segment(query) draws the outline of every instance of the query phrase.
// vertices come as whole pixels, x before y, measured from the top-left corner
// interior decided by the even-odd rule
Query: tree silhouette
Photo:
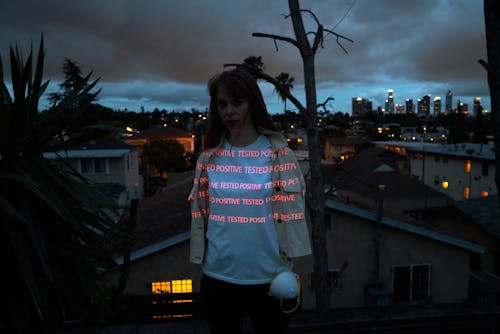
[[[49,94],[49,99],[52,103],[56,103],[61,101],[73,91],[76,87],[80,85],[86,88],[90,83],[88,82],[89,78],[82,75],[81,67],[77,63],[73,61],[66,57],[63,66],[63,72],[65,79],[59,86],[62,92],[57,92]],[[82,100],[77,103],[87,105],[96,100],[96,98],[99,92],[95,93],[87,93],[84,95]]]
[[[331,291],[328,286],[327,278],[328,262],[328,255],[326,249],[325,210],[325,200],[324,185],[321,170],[321,159],[322,155],[319,135],[317,127],[317,112],[318,108],[316,90],[315,67],[315,57],[319,47],[323,48],[323,44],[327,35],[336,35],[337,44],[346,52],[347,52],[340,42],[342,40],[353,41],[324,27],[312,11],[301,9],[298,0],[288,0],[290,14],[284,18],[291,18],[294,31],[295,38],[265,33],[253,33],[252,36],[272,39],[277,49],[277,41],[288,42],[298,49],[302,58],[305,87],[306,103],[305,108],[290,92],[282,83],[261,71],[253,74],[271,83],[296,106],[304,118],[308,142],[310,173],[308,180],[308,190],[306,196],[308,207],[311,214],[312,228],[312,241],[314,261],[314,271],[317,276],[316,309],[321,312],[330,309],[330,297]],[[316,24],[316,32],[306,32],[303,21],[302,13],[310,15]],[[312,43],[309,39],[308,34],[313,36]]]
[[[488,81],[490,93],[492,125],[494,136],[494,149],[496,160],[495,182],[498,191],[500,188],[500,2],[495,0],[483,0],[487,48],[487,62],[481,59],[478,61],[486,69],[488,76]],[[500,204],[500,196],[499,201]]]
[[[294,78],[289,75],[288,73],[283,73],[282,71],[276,78],[282,89],[275,88],[275,90],[278,94],[280,98],[284,103],[284,112],[286,112],[287,108],[286,102],[287,100],[287,96],[284,92],[290,92],[290,91],[293,87]]]

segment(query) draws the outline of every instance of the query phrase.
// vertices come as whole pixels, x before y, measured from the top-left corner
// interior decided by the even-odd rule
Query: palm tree
[[[0,134],[0,215],[2,219],[0,226],[0,254],[4,270],[0,279],[2,290],[3,311],[0,316],[0,328],[10,333],[28,333],[36,330],[59,327],[67,317],[86,317],[99,299],[99,272],[114,265],[107,253],[113,237],[117,211],[113,201],[96,189],[93,185],[83,182],[75,173],[61,165],[43,158],[43,152],[50,143],[63,143],[64,132],[70,122],[86,110],[81,102],[95,86],[97,80],[86,86],[79,86],[48,110],[39,112],[39,101],[49,82],[42,82],[44,57],[43,40],[42,36],[34,69],[32,49],[25,63],[17,47],[10,47],[12,97],[4,81],[2,61],[0,57],[0,122],[3,128]]]
[[[294,78],[292,77],[287,73],[281,72],[276,78],[280,86],[279,90],[276,86],[275,91],[279,96],[284,103],[284,112],[286,112],[287,108],[286,104],[287,100],[287,96],[286,92],[290,93],[290,91],[293,87]]]

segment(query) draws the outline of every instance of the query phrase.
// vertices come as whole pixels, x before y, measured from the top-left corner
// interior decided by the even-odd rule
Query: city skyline
[[[273,34],[294,38],[287,1],[211,1],[179,0],[138,2],[125,0],[115,3],[95,0],[81,1],[48,0],[41,2],[33,0],[19,0],[0,4],[0,52],[6,77],[9,70],[8,46],[18,45],[25,56],[32,44],[35,51],[43,34],[46,53],[45,78],[51,81],[46,93],[56,92],[62,76],[62,68],[65,58],[75,61],[85,74],[93,72],[92,78],[100,78],[98,103],[111,108],[137,111],[159,109],[176,110],[205,109],[208,105],[206,83],[212,75],[224,69],[224,64],[241,62],[249,56],[261,56],[268,74],[276,76],[284,72],[295,78],[292,93],[305,105],[302,61],[297,49],[289,44],[251,36],[255,32]],[[470,103],[478,95],[486,109],[490,109],[489,92],[486,72],[477,60],[486,58],[486,44],[482,1],[458,0],[424,0],[418,1],[396,0],[316,0],[301,2],[301,7],[314,13],[325,28],[347,37],[354,41],[339,40],[340,46],[333,35],[328,35],[315,58],[317,102],[321,103],[333,96],[328,106],[331,111],[351,112],[351,98],[359,96],[370,98],[376,106],[384,106],[388,89],[394,89],[394,102],[403,103],[406,98],[418,99],[426,94],[443,97],[449,88],[455,97]],[[284,105],[270,84],[261,83],[265,100],[271,113],[283,112]],[[315,31],[317,27],[313,18],[305,12],[304,21],[307,31]],[[295,109],[291,103],[286,104],[289,109]]]
[[[434,106],[439,99],[441,113],[444,113],[447,109],[456,110],[459,104],[468,106],[469,114],[472,110],[472,107],[478,98],[486,113],[490,112],[490,110],[484,107],[481,97],[475,97],[469,101],[453,95],[453,91],[449,90],[444,94],[440,95],[434,95],[430,93],[425,94],[422,96],[417,98],[409,97],[401,97],[399,100],[395,97],[397,93],[394,89],[388,89],[386,93],[388,95],[384,105],[373,105],[373,101],[369,97],[357,96],[352,98],[352,100],[361,99],[372,103],[372,110],[382,109],[386,113],[397,113],[397,105],[403,106],[403,113],[408,113],[406,106],[409,101],[413,104],[413,112],[418,113],[417,105],[425,96],[429,96],[430,102],[430,113],[434,115]],[[447,97],[449,93],[451,93],[450,102]],[[392,97],[392,110],[390,109],[391,101],[391,95]]]

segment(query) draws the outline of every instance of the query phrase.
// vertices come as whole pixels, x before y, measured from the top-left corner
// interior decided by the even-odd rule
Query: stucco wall
[[[467,298],[469,273],[469,253],[456,247],[388,227],[383,227],[380,247],[380,282],[392,291],[392,280],[391,269],[393,265],[428,264],[432,265],[431,286],[431,296],[433,302],[440,303],[459,302]],[[332,217],[331,228],[328,232],[328,251],[330,268],[338,268],[345,262],[349,263],[342,275],[342,285],[340,289],[334,291],[331,298],[331,307],[356,307],[364,305],[365,286],[374,283],[375,260],[375,242],[376,224],[353,216],[335,213]]]

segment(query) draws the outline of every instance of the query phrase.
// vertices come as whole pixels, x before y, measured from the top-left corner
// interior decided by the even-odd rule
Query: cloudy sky
[[[285,71],[295,78],[293,93],[304,102],[302,63],[298,50],[289,44],[278,42],[278,51],[271,39],[252,37],[253,32],[269,33],[294,38],[291,20],[283,16],[288,13],[288,2],[284,0],[111,0],[18,0],[0,2],[0,52],[6,69],[9,46],[16,45],[26,54],[31,43],[37,49],[43,32],[46,52],[45,78],[51,81],[47,93],[57,91],[65,57],[77,62],[85,75],[93,70],[93,78],[99,78],[99,103],[114,109],[142,110],[150,111],[155,108],[171,110],[206,109],[208,102],[205,82],[214,74],[222,70],[225,63],[237,63],[249,56],[261,56],[267,73],[275,76]],[[359,96],[373,100],[374,107],[383,106],[389,89],[394,89],[395,103],[404,103],[406,98],[418,99],[427,94],[444,98],[448,88],[454,93],[454,106],[458,100],[472,105],[473,97],[480,96],[485,109],[491,108],[485,70],[477,62],[479,58],[487,59],[482,0],[301,0],[301,8],[313,11],[324,27],[351,39],[355,42],[342,41],[346,54],[338,45],[331,34],[316,57],[318,104],[331,96],[336,100],[328,105],[331,111],[351,112],[351,98]],[[282,112],[283,105],[269,84],[261,83],[270,112]],[[308,31],[316,30],[315,22],[305,15],[305,23]]]

